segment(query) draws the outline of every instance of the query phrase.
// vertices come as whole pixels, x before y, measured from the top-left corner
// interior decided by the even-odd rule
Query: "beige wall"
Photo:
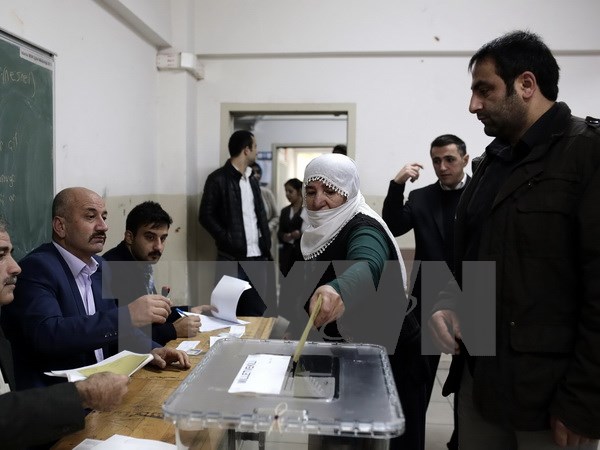
[[[110,249],[116,245],[123,239],[126,217],[133,207],[144,201],[151,200],[158,202],[173,218],[163,256],[155,268],[155,282],[157,286],[167,285],[171,287],[171,292],[170,296],[176,304],[189,304],[194,305],[206,303],[205,298],[198,298],[198,274],[190,270],[188,275],[188,261],[194,261],[199,257],[210,259],[214,258],[211,254],[214,250],[214,246],[211,241],[205,237],[199,240],[203,242],[202,247],[205,251],[197,254],[196,250],[197,235],[205,234],[197,222],[188,217],[188,209],[197,211],[198,198],[182,195],[154,195],[152,196],[119,196],[106,198],[109,229],[104,250]]]

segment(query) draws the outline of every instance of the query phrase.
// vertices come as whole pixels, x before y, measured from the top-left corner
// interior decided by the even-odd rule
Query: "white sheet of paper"
[[[176,445],[154,440],[136,438],[132,437],[115,434],[106,440],[100,443],[94,447],[94,450],[178,450]]]
[[[228,334],[230,336],[240,338],[244,335],[246,326],[242,325],[232,325]]]
[[[248,355],[245,361],[228,391],[230,393],[259,394],[279,394],[283,385],[288,369],[291,356],[287,355],[257,354],[252,355]]]
[[[230,321],[225,320],[210,316],[200,315],[201,321],[200,332],[206,332],[213,331],[218,329],[227,328],[237,324],[242,325],[248,324],[249,322],[238,319],[233,323]]]
[[[210,336],[209,339],[209,346],[211,347],[218,341],[222,339],[228,338],[230,336],[224,335],[222,335],[217,336]]]
[[[103,442],[103,441],[95,439],[86,438],[79,444],[72,449],[75,450],[89,450],[95,447],[101,443]]]
[[[189,341],[182,341],[177,347],[178,350],[186,351],[191,349],[195,349],[196,347],[200,342],[201,341],[195,341],[191,340]]]
[[[214,317],[237,323],[236,310],[239,299],[242,293],[246,290],[251,288],[251,284],[246,281],[236,278],[230,276],[224,275],[219,281],[211,293],[211,305],[215,306],[218,310],[218,312],[213,311],[212,314]]]

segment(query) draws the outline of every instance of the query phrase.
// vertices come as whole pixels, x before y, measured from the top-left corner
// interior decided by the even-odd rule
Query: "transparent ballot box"
[[[247,440],[258,440],[258,448],[284,449],[306,445],[310,449],[344,448],[386,449],[390,438],[400,435],[404,430],[404,418],[394,382],[388,357],[384,348],[376,345],[360,344],[307,342],[294,373],[292,369],[291,358],[295,350],[297,341],[224,339],[217,342],[163,405],[165,419],[175,422],[178,449],[237,449]],[[278,360],[279,366],[275,369],[263,365],[261,374],[254,358]],[[243,392],[245,382],[248,386],[258,379],[259,388],[269,392]],[[282,364],[286,373],[282,378]]]

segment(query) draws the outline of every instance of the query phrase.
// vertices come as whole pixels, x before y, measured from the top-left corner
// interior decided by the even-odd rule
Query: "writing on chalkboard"
[[[25,85],[32,85],[32,92],[31,97],[35,96],[35,78],[33,72],[23,72],[16,70],[11,70],[5,66],[0,69],[0,80],[3,84],[10,83],[17,83]]]
[[[0,138],[0,153],[6,150],[11,151],[15,151],[18,149],[19,139],[18,135],[18,131],[15,131],[13,136],[9,138],[6,143],[6,145],[4,140]]]
[[[17,260],[42,243],[49,241],[51,228],[49,222],[54,187],[53,178],[53,159],[54,135],[53,100],[54,62],[51,55],[14,37],[0,31],[0,217],[4,218],[8,223],[15,256]]]

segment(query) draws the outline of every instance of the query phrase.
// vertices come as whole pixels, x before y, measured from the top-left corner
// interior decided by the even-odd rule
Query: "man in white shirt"
[[[217,260],[221,262],[217,268],[217,278],[226,273],[232,274],[231,267],[227,268],[227,262],[233,263],[234,276],[248,280],[248,275],[238,263],[242,261],[255,261],[270,267],[272,259],[270,251],[271,238],[264,206],[258,181],[252,175],[251,164],[256,160],[257,146],[254,134],[245,130],[238,130],[231,135],[228,146],[231,158],[220,168],[211,173],[206,181],[199,211],[199,221],[215,240],[218,252]],[[268,304],[274,304],[272,296],[266,293],[271,291],[267,285],[266,270],[256,270],[249,279],[253,287],[242,294],[236,313],[240,316],[260,316],[264,314]]]

